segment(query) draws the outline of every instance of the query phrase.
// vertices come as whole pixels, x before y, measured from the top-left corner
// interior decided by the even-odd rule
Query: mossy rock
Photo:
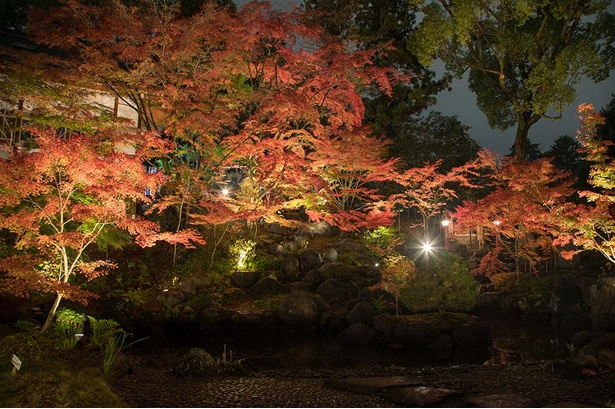
[[[454,327],[475,322],[479,319],[477,317],[469,314],[445,312],[438,312],[436,313],[428,313],[408,315],[392,316],[393,320],[396,322],[424,322],[432,326],[440,332],[451,332]]]
[[[178,362],[171,370],[172,373],[179,376],[195,376],[210,375],[216,373],[217,371],[213,357],[208,353],[202,349],[198,348],[192,348],[189,353],[179,358]]]
[[[270,277],[265,277],[257,282],[249,291],[250,295],[257,298],[267,297],[284,294],[286,291],[284,285],[275,279]]]

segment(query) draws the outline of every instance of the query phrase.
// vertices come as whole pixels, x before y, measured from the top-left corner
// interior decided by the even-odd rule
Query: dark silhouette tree
[[[400,124],[397,134],[393,138],[390,149],[391,156],[399,157],[407,168],[420,167],[428,163],[433,163],[441,159],[440,169],[445,172],[455,167],[460,166],[476,158],[480,148],[479,144],[471,138],[468,132],[470,128],[462,123],[456,116],[445,116],[438,112],[432,111],[426,117],[410,118]]]
[[[306,8],[313,13],[312,19],[321,24],[329,34],[336,36],[357,47],[366,48],[381,47],[388,44],[392,46],[386,53],[379,54],[375,64],[385,67],[393,66],[410,71],[413,75],[407,81],[393,85],[392,96],[387,96],[381,93],[371,94],[365,99],[366,107],[366,121],[374,125],[374,132],[378,135],[393,139],[397,137],[401,124],[410,117],[419,113],[436,102],[435,95],[450,83],[450,76],[446,75],[438,80],[433,71],[420,64],[416,56],[406,50],[405,44],[416,24],[416,13],[402,0],[308,0],[304,2]]]

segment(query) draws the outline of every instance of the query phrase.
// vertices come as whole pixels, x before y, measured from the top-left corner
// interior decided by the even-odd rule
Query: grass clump
[[[127,407],[126,403],[113,393],[103,378],[98,375],[97,371],[86,368],[80,368],[60,362],[51,362],[47,361],[33,365],[25,360],[22,369],[15,375],[11,375],[11,369],[4,365],[0,374],[0,406],[5,407]]]

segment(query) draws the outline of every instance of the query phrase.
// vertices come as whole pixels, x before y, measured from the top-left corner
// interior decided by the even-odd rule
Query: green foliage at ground
[[[502,302],[502,308],[509,310],[515,310],[525,312],[530,310],[547,306],[552,294],[553,286],[553,282],[556,276],[555,275],[541,276],[537,276],[529,274],[523,274],[517,278]]]
[[[73,364],[69,364],[59,361],[47,361],[33,366],[26,360],[21,370],[14,376],[4,364],[0,376],[0,406],[5,407],[127,407],[125,403],[112,392],[99,370],[91,368],[76,368]]]
[[[463,313],[447,312],[443,312],[415,314],[409,315],[401,315],[394,318],[397,321],[414,322],[418,321],[427,323],[437,328],[456,326],[466,324],[474,321],[477,317]]]
[[[108,386],[99,357],[95,350],[82,347],[68,350],[65,336],[60,330],[41,333],[38,327],[21,321],[18,329],[12,328],[1,331],[0,347],[0,406],[5,407],[126,407],[126,404],[115,395]],[[22,362],[20,370],[14,374],[11,358],[14,353]]]
[[[478,284],[469,271],[466,260],[455,254],[447,253],[439,253],[431,256],[429,261],[423,262],[419,271],[411,278],[406,286],[401,290],[400,301],[411,310],[417,312],[435,309],[445,311],[471,311],[476,305],[478,296],[476,291]]]

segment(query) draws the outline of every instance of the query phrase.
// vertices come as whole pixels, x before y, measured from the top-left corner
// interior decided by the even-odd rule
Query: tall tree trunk
[[[58,293],[44,324],[41,330],[42,332],[46,332],[50,327],[53,322],[56,312],[63,297],[62,294]]]
[[[529,130],[533,124],[535,124],[543,116],[530,112],[524,112],[517,115],[518,119],[514,145],[514,156],[517,161],[522,162],[526,161],[529,142],[528,136]]]
[[[517,161],[522,162],[526,160],[528,141],[528,137],[529,127],[524,120],[519,120],[517,126],[514,145],[514,156]]]

